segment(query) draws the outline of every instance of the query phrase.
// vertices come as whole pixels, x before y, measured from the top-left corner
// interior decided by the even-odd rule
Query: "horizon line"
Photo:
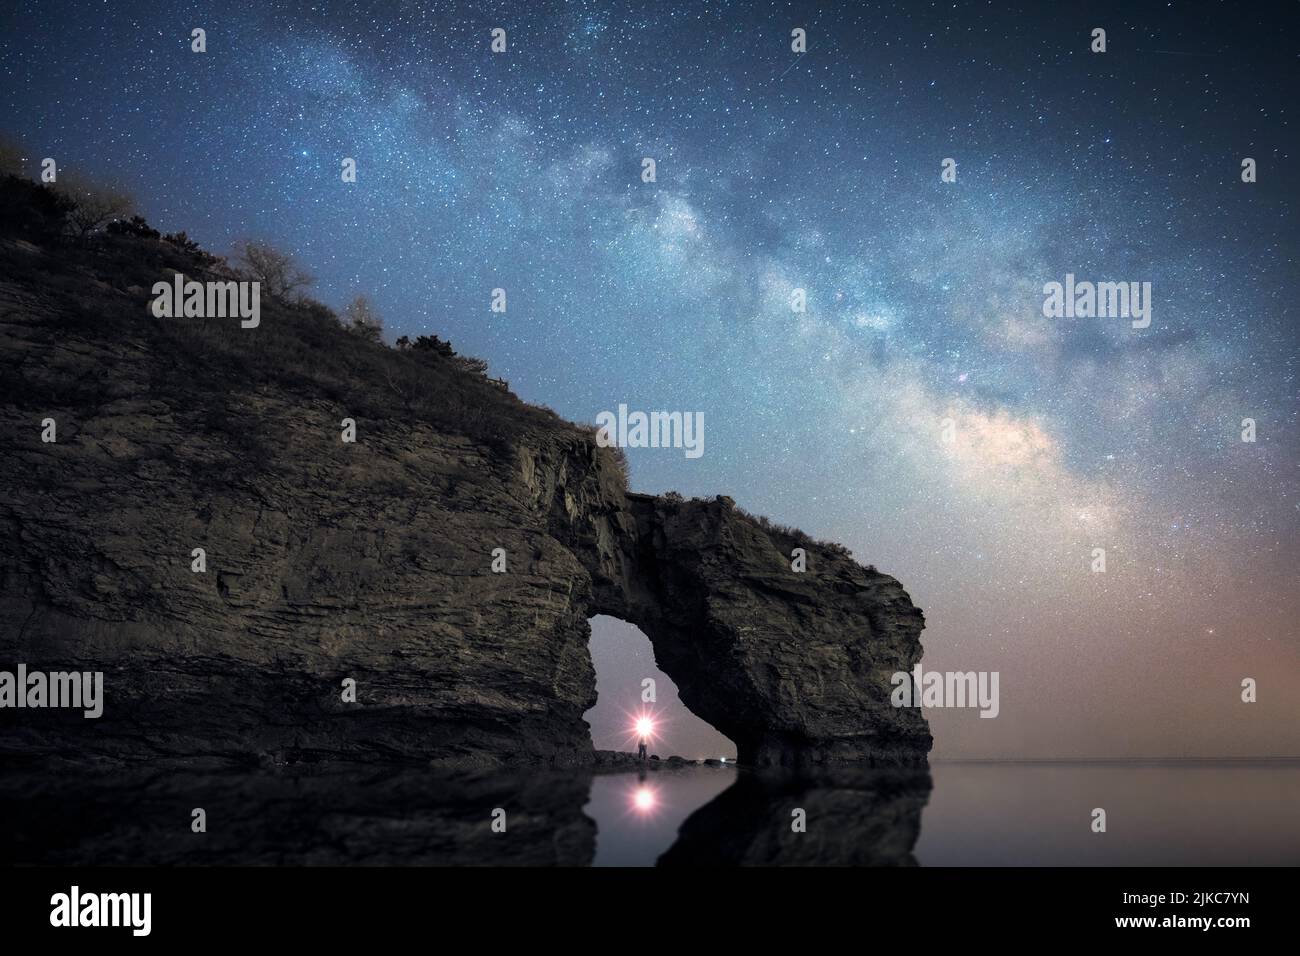
[[[1121,756],[1110,757],[1098,756],[1061,757],[929,757],[930,763],[1126,763],[1161,762],[1300,762],[1300,755],[1253,755],[1247,756]]]

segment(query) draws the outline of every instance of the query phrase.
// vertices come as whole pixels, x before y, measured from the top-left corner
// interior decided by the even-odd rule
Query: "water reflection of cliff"
[[[916,865],[913,852],[920,830],[921,813],[932,786],[928,771],[840,770],[802,777],[741,773],[735,784],[685,820],[675,844],[658,860],[659,866],[784,865]],[[802,811],[803,832],[796,832],[797,811]]]
[[[507,865],[587,865],[594,853],[596,825],[580,811],[590,787],[590,777],[572,773],[445,775],[411,769],[386,772],[349,767],[309,773],[268,771],[200,773],[188,771],[94,774],[6,773],[0,780],[0,863],[40,864]],[[191,832],[192,809],[205,809],[207,833]],[[504,809],[504,832],[493,831],[494,809]]]
[[[584,814],[593,777],[585,772],[488,773],[451,776],[411,768],[379,773],[372,768],[340,767],[309,771],[198,771],[186,769],[86,772],[32,767],[0,776],[0,865],[226,864],[297,865],[588,865],[595,857],[597,822]],[[931,781],[926,771],[837,772],[812,779],[740,773],[733,785],[687,817],[673,845],[658,858],[660,865],[845,864],[910,866]],[[601,821],[603,839],[618,839],[619,820]],[[192,832],[194,809],[203,808],[207,832]],[[792,830],[794,809],[805,811],[806,832]],[[655,774],[657,786],[671,793],[674,774]]]

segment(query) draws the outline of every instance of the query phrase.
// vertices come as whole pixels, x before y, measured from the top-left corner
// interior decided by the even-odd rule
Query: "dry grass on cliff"
[[[288,304],[262,294],[260,326],[242,329],[238,319],[155,319],[148,309],[153,284],[181,271],[189,280],[236,278],[233,267],[190,242],[160,237],[142,222],[136,231],[93,234],[85,242],[73,242],[60,232],[59,217],[66,214],[40,185],[11,176],[0,179],[0,275],[41,306],[23,317],[24,336],[31,348],[113,350],[148,371],[147,391],[181,410],[192,409],[198,427],[224,430],[262,459],[267,426],[246,412],[251,398],[264,389],[299,397],[305,404],[324,398],[374,432],[396,425],[425,422],[445,433],[461,435],[504,452],[533,430],[572,427],[575,436],[586,436],[586,429],[563,421],[550,410],[529,406],[481,373],[481,364],[456,356],[391,348],[350,333],[327,306],[307,299]],[[92,409],[119,396],[118,370],[33,382],[27,362],[41,360],[28,354],[0,364],[0,399],[20,407],[35,402],[74,410]]]
[[[604,470],[615,478],[624,492],[629,488],[630,478],[630,466],[625,450],[617,446],[603,446],[595,444],[597,458],[602,464]],[[592,430],[592,440],[595,441],[596,428]]]
[[[837,542],[815,539],[799,528],[774,522],[762,515],[755,515],[737,506],[736,511],[753,521],[771,536],[783,539],[787,543],[792,543],[797,546],[810,547],[832,552],[852,559],[853,552],[845,546]],[[876,571],[874,566],[868,565],[867,570]]]

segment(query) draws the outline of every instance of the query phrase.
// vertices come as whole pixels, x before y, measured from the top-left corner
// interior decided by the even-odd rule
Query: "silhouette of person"
[[[645,760],[647,756],[647,748],[646,739],[643,735],[640,739],[638,754],[639,759]]]

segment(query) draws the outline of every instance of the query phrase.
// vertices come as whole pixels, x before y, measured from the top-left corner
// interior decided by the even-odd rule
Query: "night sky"
[[[630,450],[634,490],[732,496],[745,508],[838,542],[902,581],[927,617],[924,668],[1000,671],[1001,715],[930,711],[937,756],[1300,755],[1297,355],[1295,36],[1266,5],[907,3],[903,5],[655,2],[399,3],[63,3],[7,2],[0,16],[0,127],[39,159],[128,187],[155,228],[186,231],[217,253],[250,236],[292,251],[320,278],[315,295],[337,307],[359,292],[372,297],[393,337],[435,333],[488,363],[521,396],[583,423],[616,406],[704,412],[706,453],[695,460],[674,449]],[[656,676],[648,644],[628,628],[599,621],[593,641],[605,696],[591,719],[599,747],[621,734],[642,676]],[[1070,273],[1082,280],[1152,282],[1153,322],[1143,330],[1119,318],[1044,318],[1042,286]],[[660,690],[666,753],[710,755],[721,745]],[[1259,703],[1240,702],[1242,678],[1259,680]],[[1092,28],[1107,29],[1107,53],[1089,52]],[[207,30],[207,53],[190,52],[191,28]],[[340,182],[342,158],[357,159],[357,183]],[[488,310],[493,288],[507,289],[507,313]],[[1258,183],[1240,181],[1242,158],[1257,160]],[[807,29],[807,53],[791,53],[792,28]],[[491,29],[507,30],[507,52],[490,53]],[[657,183],[641,182],[642,158],[657,160]],[[792,289],[807,289],[807,312],[791,312]],[[941,160],[957,160],[957,182],[941,182]],[[1107,572],[1090,571],[1095,547],[1107,548]],[[1258,441],[1241,442],[1242,419],[1256,419]]]

